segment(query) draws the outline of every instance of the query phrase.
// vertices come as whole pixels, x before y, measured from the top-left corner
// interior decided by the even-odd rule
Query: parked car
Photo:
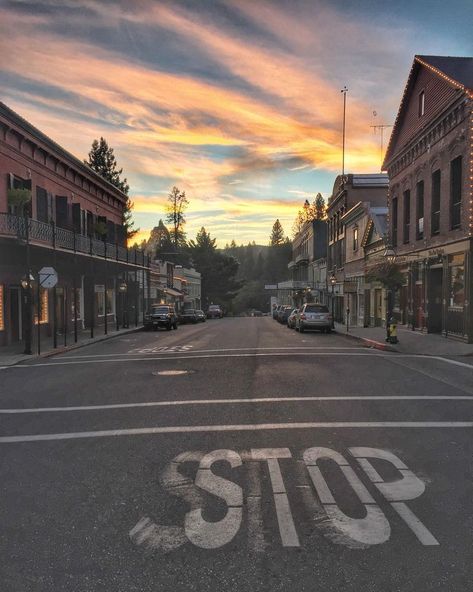
[[[293,309],[293,307],[291,306],[287,306],[287,305],[282,307],[278,314],[278,321],[282,324],[287,324],[288,315],[289,316]]]
[[[203,310],[196,310],[197,322],[205,322],[206,320],[206,316]]]
[[[179,318],[179,323],[183,324],[192,323],[194,324],[198,322],[197,313],[198,312],[194,309],[185,309],[180,313]]]
[[[295,328],[296,321],[298,313],[299,312],[298,309],[293,309],[288,317],[287,322],[287,324],[288,328],[293,329]]]
[[[296,331],[303,332],[310,329],[316,329],[326,333],[330,333],[332,329],[332,317],[327,306],[317,303],[306,303],[300,310],[296,318],[295,326]]]
[[[252,310],[251,312],[251,316],[254,317],[261,317],[263,316],[263,312],[259,310]]]
[[[220,306],[218,305],[213,305],[213,304],[209,306],[207,313],[207,318],[211,319],[214,318],[223,318],[223,312]]]
[[[279,313],[282,309],[284,305],[277,305],[273,310],[273,319],[278,320],[278,317]]]
[[[174,307],[171,305],[156,305],[151,308],[149,313],[145,315],[145,319],[144,326],[146,330],[152,329],[156,331],[158,328],[163,327],[170,331],[173,327],[176,331],[178,323],[178,319]]]

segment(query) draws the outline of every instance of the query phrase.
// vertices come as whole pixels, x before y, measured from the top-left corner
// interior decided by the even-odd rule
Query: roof
[[[352,174],[352,185],[357,187],[362,186],[378,186],[383,187],[388,186],[389,182],[388,175],[381,173],[375,174]]]
[[[63,157],[71,161],[82,173],[91,177],[96,182],[101,184],[106,187],[109,191],[121,196],[122,200],[127,199],[127,196],[114,185],[94,171],[94,170],[78,158],[69,152],[41,131],[2,102],[0,100],[0,116],[2,114],[32,136],[38,139],[45,145]]]
[[[382,168],[384,170],[391,155],[391,150],[394,145],[398,135],[400,122],[407,106],[408,98],[411,90],[414,85],[418,71],[421,66],[427,68],[442,78],[454,87],[464,91],[472,91],[473,87],[473,57],[432,56],[424,55],[415,55],[404,91],[385,155]]]
[[[470,90],[473,90],[473,57],[430,56],[426,55],[416,55],[415,59],[435,72],[439,74],[443,74],[448,78],[451,83]]]

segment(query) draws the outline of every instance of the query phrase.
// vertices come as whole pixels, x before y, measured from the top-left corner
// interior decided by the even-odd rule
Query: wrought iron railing
[[[129,263],[141,266],[149,267],[149,258],[143,251],[133,248],[129,248],[99,240],[59,227],[36,220],[7,213],[0,213],[0,236],[14,237],[33,244],[45,245],[51,247]]]

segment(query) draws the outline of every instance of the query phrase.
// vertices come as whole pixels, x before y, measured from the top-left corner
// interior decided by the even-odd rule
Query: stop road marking
[[[273,501],[282,547],[300,547],[300,541],[279,461],[281,459],[294,459],[289,448],[263,448],[240,453],[226,448],[208,453],[190,451],[179,454],[165,467],[160,476],[161,485],[168,494],[184,499],[190,509],[184,515],[181,524],[172,526],[161,526],[145,516],[130,530],[129,535],[133,542],[150,550],[169,552],[189,542],[202,549],[217,549],[231,542],[239,532],[245,515],[248,526],[250,548],[257,551],[265,548],[262,518],[261,484],[257,482],[260,474],[253,469],[268,471],[272,490]],[[348,448],[352,464],[357,465],[367,477],[368,487],[363,483],[345,456],[332,449],[321,447],[310,447],[300,454],[311,484],[311,496],[315,493],[326,518],[321,532],[333,541],[350,547],[365,548],[387,542],[391,536],[391,527],[386,515],[376,502],[369,489],[381,495],[423,546],[436,546],[440,543],[405,503],[419,497],[425,492],[425,483],[412,472],[399,457],[389,450],[365,447]],[[364,508],[364,518],[354,518],[346,514],[337,503],[325,473],[329,465],[340,471],[352,491]],[[215,474],[212,469],[214,464],[223,461],[233,469],[247,464],[250,485],[246,492],[235,482]],[[204,518],[207,502],[204,493],[222,499],[226,506],[226,515],[218,521],[210,522]],[[395,480],[385,481],[373,464],[373,460],[379,468],[388,463],[398,476]],[[195,479],[184,476],[179,469],[185,463],[199,463]]]

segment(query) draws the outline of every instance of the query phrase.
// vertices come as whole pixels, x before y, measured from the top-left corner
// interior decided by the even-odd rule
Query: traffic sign
[[[54,268],[50,267],[43,267],[39,272],[39,282],[40,286],[47,289],[55,287],[58,281],[58,277],[57,273]]]

